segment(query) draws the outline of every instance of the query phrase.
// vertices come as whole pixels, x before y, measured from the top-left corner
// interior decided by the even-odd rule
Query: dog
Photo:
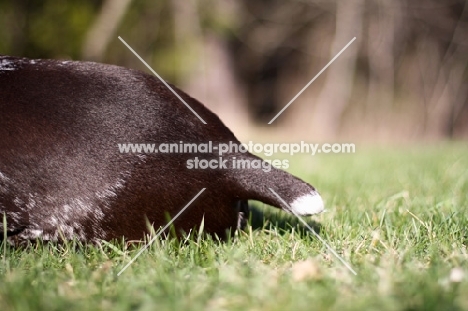
[[[219,158],[219,152],[171,153],[125,153],[119,151],[118,144],[131,143],[177,144],[241,144],[217,116],[195,99],[173,86],[176,93],[192,108],[196,115],[187,107],[156,77],[139,71],[116,66],[90,62],[31,59],[0,55],[0,215],[6,222],[6,228],[0,220],[0,237],[12,243],[21,243],[38,239],[53,241],[76,239],[86,242],[108,241],[113,239],[140,240],[153,228],[157,229],[166,224],[203,189],[205,189],[172,224],[178,233],[186,233],[203,223],[205,232],[223,237],[244,222],[248,209],[247,200],[256,200],[301,215],[311,215],[323,211],[323,200],[313,186],[282,170],[273,167],[268,171],[260,167],[237,169],[232,166],[220,169],[199,169],[186,165],[195,159],[215,160]],[[229,163],[236,161],[264,161],[248,152],[232,150],[222,156]]]

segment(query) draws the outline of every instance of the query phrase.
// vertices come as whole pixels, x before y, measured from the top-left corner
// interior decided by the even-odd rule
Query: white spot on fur
[[[0,174],[0,180],[5,181],[9,181],[9,178],[5,176],[1,171]]]
[[[87,240],[91,236],[97,239],[103,238],[106,234],[105,230],[101,227],[101,223],[105,216],[106,212],[113,200],[116,200],[119,192],[126,187],[124,179],[118,179],[114,182],[107,185],[90,197],[86,197],[71,198],[65,201],[61,201],[58,196],[56,197],[49,194],[41,196],[36,193],[28,193],[28,196],[22,197],[14,197],[13,202],[22,212],[16,213],[10,211],[9,216],[15,223],[24,223],[24,219],[25,215],[30,215],[28,220],[29,226],[25,230],[16,236],[21,240],[33,240],[39,238],[49,241],[57,241],[63,238],[68,239],[77,238],[83,241]],[[10,187],[12,183],[10,179],[0,172],[0,194],[5,193],[11,192]],[[90,223],[92,228],[84,226]]]
[[[22,201],[19,197],[15,197],[15,200],[14,198],[13,202],[18,208],[22,208],[24,204],[25,204],[23,200]]]
[[[324,204],[321,196],[315,191],[311,193],[300,197],[293,201],[290,205],[293,212],[299,215],[311,215],[315,214],[320,213],[324,210]]]
[[[5,71],[10,71],[15,70],[17,69],[14,63],[14,62],[11,61],[6,59],[0,59],[0,71],[4,70]]]
[[[58,224],[58,219],[54,216],[50,216],[47,220],[47,224],[53,226],[57,226]]]
[[[20,223],[22,220],[22,214],[19,212],[9,212],[8,215],[13,221],[13,222]],[[8,223],[7,226],[8,228]],[[3,229],[3,226],[2,227]]]
[[[40,227],[44,230],[41,237],[43,240],[56,241],[60,239],[69,239],[76,238],[83,241],[87,239],[84,225],[82,224],[88,219],[93,219],[94,222],[98,222],[104,218],[105,214],[98,206],[94,200],[87,198],[75,198],[64,204],[59,208],[53,209],[51,214],[46,216],[42,215],[40,219],[38,218],[30,220],[31,224],[37,228]],[[53,198],[47,195],[45,202],[42,202],[39,206],[46,204],[53,206],[57,204]],[[93,236],[104,236],[104,231],[99,227],[93,226]]]
[[[110,203],[108,199],[116,198],[117,196],[118,191],[124,188],[124,182],[122,179],[118,179],[118,180],[114,185],[110,186],[104,190],[102,191],[96,192],[96,196],[100,199],[107,205],[109,205],[105,203]]]
[[[23,240],[32,240],[39,239],[43,237],[43,230],[39,229],[26,229],[19,234],[18,233],[18,238],[22,239]]]
[[[30,193],[29,192],[28,202],[26,203],[26,207],[28,211],[29,211],[35,208],[36,204],[35,195],[34,195]]]
[[[11,183],[9,178],[6,176],[1,172],[0,173],[0,193],[6,194],[10,192],[9,189],[8,184]]]
[[[142,163],[145,163],[147,158],[148,157],[144,154],[137,154],[136,156],[140,159]]]

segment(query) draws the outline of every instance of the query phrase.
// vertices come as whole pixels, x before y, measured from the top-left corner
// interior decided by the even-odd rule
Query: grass
[[[274,310],[468,310],[468,146],[448,144],[442,146],[392,149],[358,149],[355,155],[323,155],[291,159],[290,171],[313,183],[325,198],[328,211],[314,219],[322,224],[321,235],[359,273],[355,277],[316,239],[299,228],[292,218],[257,204],[257,210],[262,210],[268,220],[262,230],[247,229],[232,240],[222,244],[196,235],[185,241],[159,240],[118,278],[116,273],[139,251],[138,247],[128,248],[118,243],[104,244],[100,247],[70,243],[66,245],[39,244],[22,249],[1,246],[0,287],[0,310]],[[457,274],[464,274],[464,278],[458,283]]]

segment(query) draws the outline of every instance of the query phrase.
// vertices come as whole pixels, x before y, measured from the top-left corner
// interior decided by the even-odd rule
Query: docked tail
[[[271,167],[271,171],[267,172],[261,169],[247,169],[237,170],[234,174],[235,183],[241,194],[241,199],[248,200],[256,200],[282,209],[288,212],[300,215],[311,215],[321,213],[324,209],[324,204],[322,198],[314,187],[294,176],[282,170]],[[250,156],[256,159],[258,157]]]

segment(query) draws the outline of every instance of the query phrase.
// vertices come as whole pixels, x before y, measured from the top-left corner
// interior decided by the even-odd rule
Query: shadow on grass
[[[284,234],[292,231],[293,229],[302,236],[309,235],[314,235],[310,231],[296,216],[285,212],[276,208],[267,206],[268,205],[261,206],[255,203],[249,203],[250,214],[249,217],[249,223],[252,227],[253,230],[260,230],[273,228],[278,229],[279,234]],[[320,233],[322,227],[320,223],[306,216],[301,218],[307,223],[307,225],[311,228],[318,234]]]

